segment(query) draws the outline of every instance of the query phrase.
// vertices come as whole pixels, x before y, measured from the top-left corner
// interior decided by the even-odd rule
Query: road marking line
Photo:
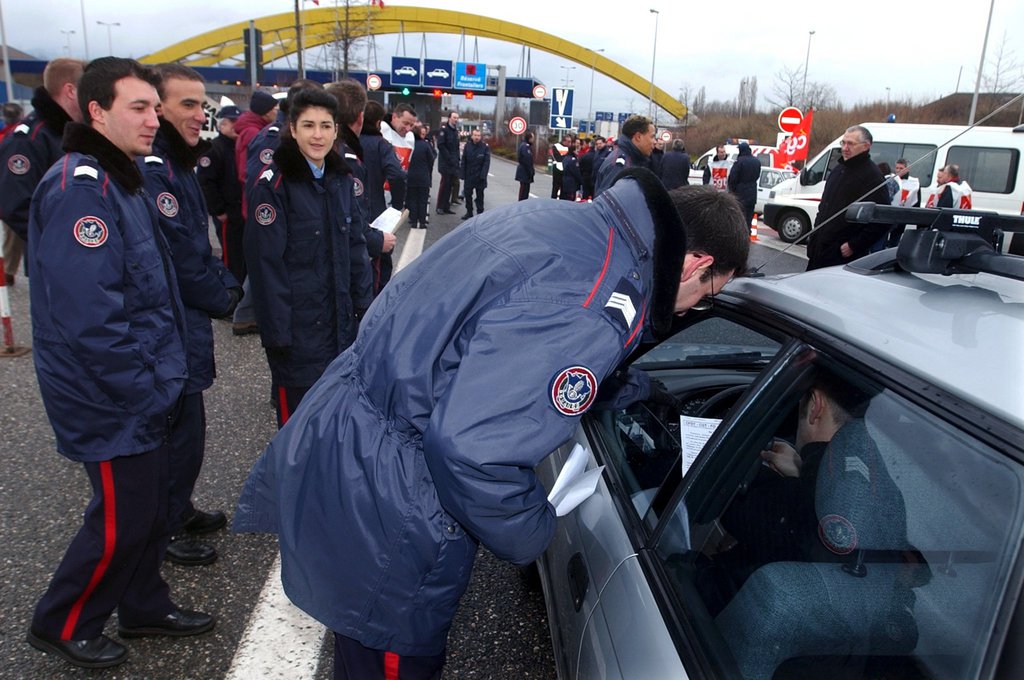
[[[406,240],[403,246],[402,253],[398,262],[394,268],[395,272],[399,271],[410,263],[423,252],[426,229],[410,229]]]
[[[325,627],[294,606],[285,595],[280,577],[281,561],[278,555],[254,608],[225,680],[250,680],[254,678],[287,678],[291,680],[311,680],[316,676],[322,644],[326,631]]]

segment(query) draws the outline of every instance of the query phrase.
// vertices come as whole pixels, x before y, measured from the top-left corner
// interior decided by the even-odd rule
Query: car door
[[[540,479],[550,487],[576,442],[587,447],[592,456],[588,467],[607,466],[594,495],[558,522],[555,536],[539,564],[546,597],[557,666],[562,678],[595,678],[684,677],[680,657],[638,556],[650,532],[641,521],[664,478],[675,479],[680,457],[678,414],[641,401],[621,409],[595,410],[584,418],[575,440],[564,445],[537,468]],[[778,342],[723,318],[707,315],[635,362],[681,397],[684,410],[698,414],[708,403],[728,406],[713,399],[724,392],[738,397],[769,363],[779,346]]]

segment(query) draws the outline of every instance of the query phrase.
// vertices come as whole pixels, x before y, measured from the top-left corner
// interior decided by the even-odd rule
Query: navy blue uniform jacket
[[[464,145],[460,175],[465,182],[467,186],[486,187],[490,161],[490,150],[487,144],[482,140],[476,143],[469,141]]]
[[[593,404],[598,385],[636,346],[645,329],[670,325],[685,246],[681,221],[660,181],[648,172],[636,171],[589,205],[545,199],[519,202],[486,212],[443,238],[393,277],[363,319],[356,342],[331,365],[256,464],[242,492],[235,519],[235,530],[277,532],[280,540],[283,586],[292,601],[326,626],[369,647],[411,655],[441,654],[458,601],[467,585],[479,541],[501,559],[528,565],[546,549],[558,521],[533,468],[572,436],[583,413]]]
[[[186,394],[198,393],[211,386],[215,375],[213,331],[210,316],[223,317],[232,311],[241,294],[240,284],[219,259],[213,257],[209,234],[209,220],[203,194],[194,167],[199,155],[207,150],[209,143],[202,140],[194,149],[189,147],[174,126],[161,119],[161,126],[153,145],[153,154],[138,160],[147,192],[160,217],[160,227],[170,246],[181,299],[185,306],[188,334],[188,357],[189,381],[186,387]],[[237,289],[235,298],[228,291],[233,288]]]
[[[169,421],[187,380],[184,316],[166,243],[159,229],[156,207],[143,188],[143,179],[135,162],[95,130],[72,122],[66,131],[65,146],[69,153],[45,174],[32,200],[29,224],[28,256],[32,273],[31,300],[35,366],[43,402],[56,435],[58,451],[74,461],[93,462],[151,451],[168,435]]]
[[[284,138],[276,151],[273,164],[262,173],[251,193],[245,235],[245,252],[256,314],[264,347],[278,350],[269,361],[274,384],[305,388],[313,384],[331,361],[354,340],[357,324],[356,313],[366,309],[372,300],[372,282],[361,214],[355,200],[354,185],[349,168],[337,153],[330,151],[325,162],[325,177],[316,181],[308,164],[293,139]]]

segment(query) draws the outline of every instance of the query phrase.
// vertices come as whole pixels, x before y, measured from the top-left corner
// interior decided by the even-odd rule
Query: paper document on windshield
[[[394,208],[389,207],[371,222],[371,227],[387,233],[392,233],[407,221],[409,213],[407,209],[400,211]]]
[[[680,427],[682,455],[682,472],[684,476],[708,440],[723,420],[712,418],[703,418],[680,415]]]
[[[604,467],[600,466],[587,471],[586,466],[590,456],[589,451],[578,443],[574,447],[557,478],[547,499],[555,508],[557,516],[565,516],[594,493]]]

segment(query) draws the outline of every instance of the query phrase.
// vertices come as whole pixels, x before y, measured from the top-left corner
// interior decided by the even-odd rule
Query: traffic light
[[[473,99],[474,95],[474,91],[466,91],[464,95],[466,99]]]
[[[441,98],[444,94],[442,89],[439,89],[435,88],[432,92],[432,96],[435,98]]]
[[[404,96],[408,96],[410,93],[410,89],[407,87],[403,87],[402,91],[402,95]]]

